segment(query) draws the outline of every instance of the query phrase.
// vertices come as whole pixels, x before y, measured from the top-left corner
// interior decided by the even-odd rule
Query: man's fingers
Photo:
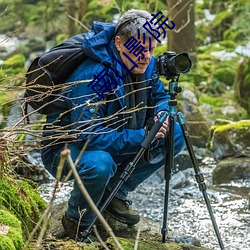
[[[164,138],[166,136],[161,132],[157,132],[156,136],[154,137],[158,139],[159,138]]]

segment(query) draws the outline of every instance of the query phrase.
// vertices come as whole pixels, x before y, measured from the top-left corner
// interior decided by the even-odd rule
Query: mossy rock
[[[221,159],[232,156],[244,155],[245,156],[250,156],[248,151],[250,147],[250,120],[244,120],[242,121],[234,122],[224,125],[216,125],[211,127],[210,134],[211,137],[209,147],[214,153],[214,157],[217,159]]]
[[[153,250],[151,249],[158,250],[205,250],[209,248],[199,247],[187,244],[170,242],[164,243],[161,242],[161,241],[142,239],[144,240],[139,240],[138,246],[138,250]],[[132,250],[134,249],[135,241],[136,240],[130,239],[118,238],[120,243],[124,249],[125,250]],[[113,239],[109,238],[107,241],[107,242],[112,244],[113,246]]]
[[[233,93],[230,91],[226,91],[226,92],[219,96],[220,95],[212,96],[205,93],[199,93],[199,106],[203,113],[206,118],[213,123],[218,119],[225,119],[225,118],[231,121],[237,121],[245,119],[248,119],[249,117],[246,110],[242,107],[239,104],[235,98]]]
[[[17,217],[12,214],[8,211],[3,209],[0,209],[0,249],[9,250],[17,250],[21,249],[24,243],[24,240],[22,234],[21,224]]]
[[[233,158],[229,157],[219,162],[216,166],[213,172],[213,183],[216,184],[227,183],[233,180],[245,179],[249,179],[250,177],[250,158],[242,157],[244,158]]]
[[[36,223],[39,219],[41,215],[41,211],[46,209],[46,204],[44,200],[40,196],[36,190],[27,181],[23,180],[18,180],[14,179],[9,176],[2,174],[0,180],[0,206],[4,207],[17,217],[21,222],[22,229],[24,238],[27,238],[29,234],[33,229]]]

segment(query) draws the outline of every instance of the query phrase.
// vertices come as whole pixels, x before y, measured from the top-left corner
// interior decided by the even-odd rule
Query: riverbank
[[[215,167],[215,161],[211,158],[207,158],[202,159],[201,167],[208,189],[207,191],[223,241],[227,250],[247,250],[250,245],[249,230],[250,212],[249,208],[248,193],[250,190],[250,180],[243,181],[235,181],[228,184],[218,185],[212,185],[212,172]],[[203,197],[197,186],[194,176],[194,172],[192,168],[188,168],[173,175],[170,184],[171,184],[169,206],[169,218],[168,225],[171,232],[177,237],[195,237],[201,241],[202,246],[216,250],[220,250]],[[162,222],[165,183],[159,172],[150,178],[134,192],[129,195],[133,203],[133,208],[138,210],[141,216],[151,221],[158,229],[159,235]],[[68,199],[72,186],[72,182],[69,182],[59,189],[55,202],[60,203]],[[42,196],[48,201],[50,198],[50,194],[54,182],[41,185],[39,189]]]

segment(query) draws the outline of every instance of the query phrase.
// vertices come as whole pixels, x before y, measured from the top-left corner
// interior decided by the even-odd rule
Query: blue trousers
[[[99,204],[106,189],[110,191],[116,186],[120,179],[119,177],[129,162],[132,161],[135,155],[118,156],[112,155],[107,152],[99,150],[94,150],[92,151],[85,151],[77,165],[77,170],[83,183],[96,205]],[[122,185],[116,196],[121,199],[125,200],[129,192],[133,191],[140,184],[165,164],[166,149],[164,147],[164,139],[158,139],[151,150],[151,161],[145,161],[143,157],[142,157],[127,181]],[[94,214],[87,203],[78,187],[77,183],[75,182],[68,204],[68,216],[77,222],[80,217],[80,213],[84,208],[86,211],[81,219],[81,225],[86,226],[90,224],[93,219]],[[62,149],[55,150],[51,147],[42,151],[42,159],[45,167],[55,178],[60,158],[60,153]],[[184,149],[185,143],[179,124],[175,122],[174,153],[176,155]],[[71,156],[74,162],[76,160],[81,150],[73,143],[68,146],[71,152]],[[67,175],[70,168],[66,162],[63,171],[63,175]]]

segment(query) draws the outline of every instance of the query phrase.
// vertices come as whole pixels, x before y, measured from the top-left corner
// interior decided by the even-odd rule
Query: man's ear
[[[115,45],[117,50],[120,51],[121,49],[122,41],[120,36],[116,36],[115,39]]]

